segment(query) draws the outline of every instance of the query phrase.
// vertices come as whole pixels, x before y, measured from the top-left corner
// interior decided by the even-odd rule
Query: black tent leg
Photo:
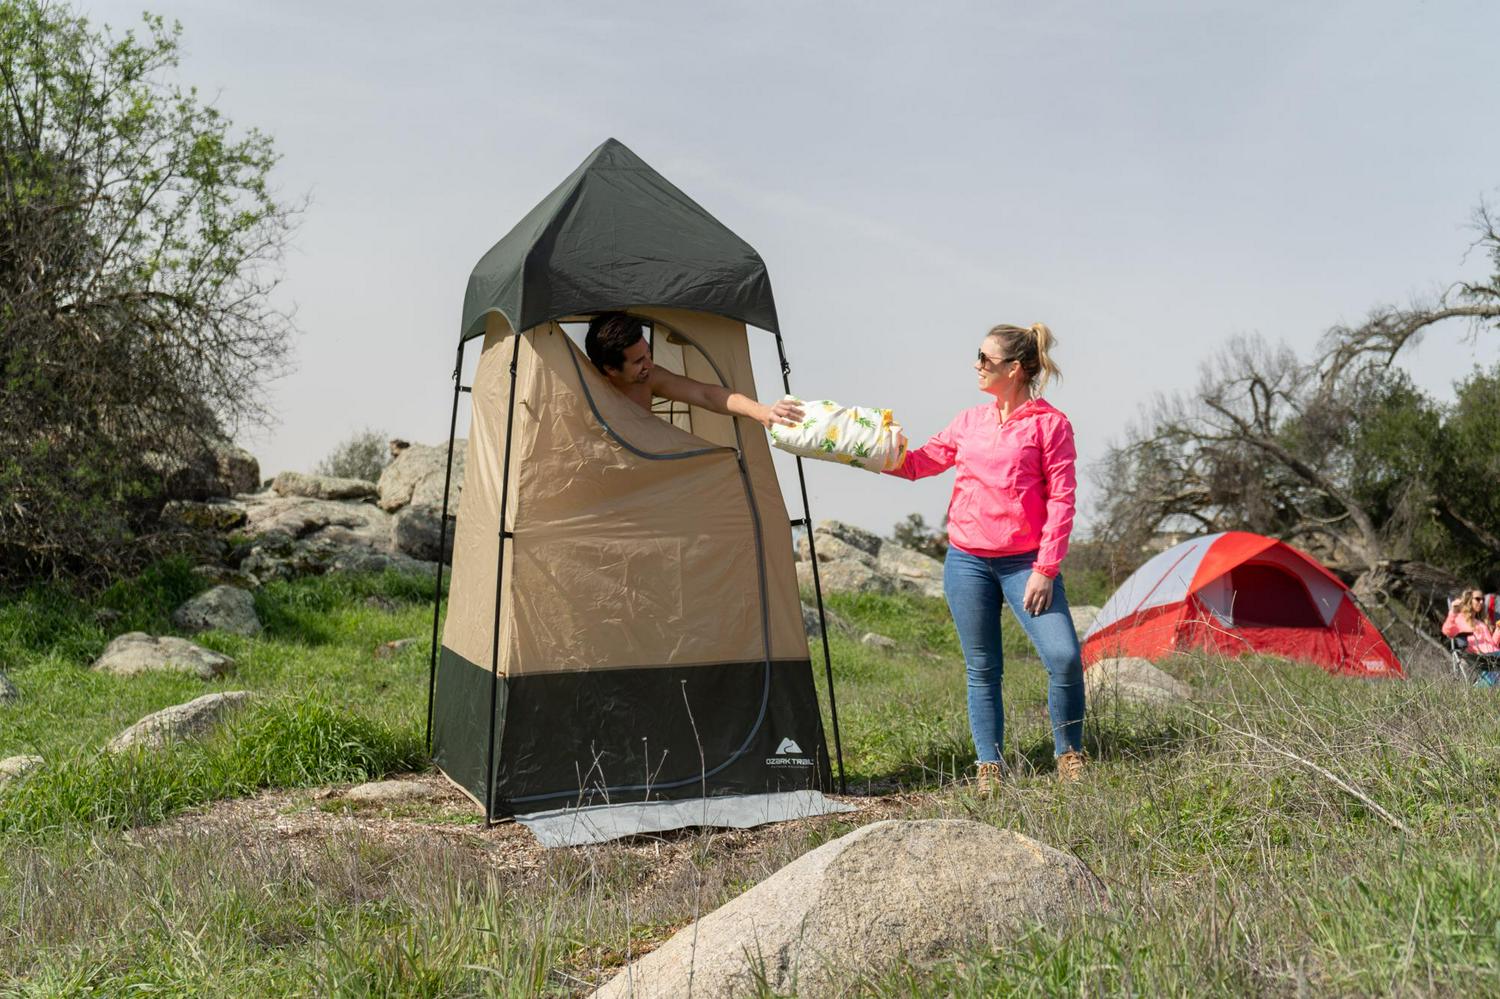
[[[435,679],[439,648],[439,631],[444,561],[448,515],[448,506],[456,431],[456,419],[460,395],[462,391],[461,378],[465,341],[461,341],[457,351],[457,357],[453,374],[454,392],[448,442],[447,462],[440,529],[440,538],[433,606],[433,617],[426,724],[424,740],[428,754],[432,749],[432,732],[435,691]]]
[[[813,536],[813,526],[801,457],[795,459],[804,514],[803,522],[807,534],[825,663],[825,669],[839,780],[840,793],[847,793],[847,781],[842,757],[841,738],[837,710],[825,608],[822,595],[820,577]],[[777,331],[776,341],[783,378],[784,392],[790,396],[789,375],[790,370],[781,336]]]
[[[513,350],[509,368],[510,382],[505,441],[503,454],[501,500],[499,512],[497,562],[492,639],[492,679],[490,697],[485,804],[487,826],[494,824],[495,748],[495,717],[498,695],[498,654],[505,547],[512,534],[506,528],[510,463],[518,363],[519,346],[522,334],[514,331]]]

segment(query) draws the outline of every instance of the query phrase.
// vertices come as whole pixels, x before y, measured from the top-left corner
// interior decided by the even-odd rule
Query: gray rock
[[[123,616],[122,612],[114,608],[108,607],[97,607],[93,611],[91,616],[96,624],[103,628],[108,628],[120,620]]]
[[[1092,626],[1102,608],[1092,605],[1070,605],[1070,611],[1077,634],[1081,639]]]
[[[247,451],[229,442],[218,442],[213,449],[217,475],[222,495],[236,495],[257,492],[260,480],[260,471],[257,459]]]
[[[833,562],[825,564],[819,559],[819,576],[824,593],[851,593],[870,592],[886,594],[895,592],[899,586],[892,578],[861,562],[853,561]],[[800,561],[795,564],[799,586],[810,593],[814,587],[811,561]]]
[[[384,805],[437,799],[442,796],[442,791],[434,786],[417,781],[385,780],[354,786],[342,795],[342,800],[357,804],[376,805]]]
[[[19,697],[19,693],[17,689],[4,673],[0,671],[0,704],[12,702],[16,701]]]
[[[332,572],[382,572],[389,569],[405,573],[435,574],[436,565],[383,549],[378,549],[359,544],[343,544],[328,536],[326,532],[308,540],[298,541],[278,531],[257,540],[241,563],[241,568],[262,580],[289,579]]]
[[[403,508],[395,515],[393,533],[395,548],[401,553],[423,561],[437,561],[440,556],[440,537],[442,546],[441,556],[444,563],[451,563],[454,535],[452,523],[444,532],[441,511],[428,506],[412,504]]]
[[[822,634],[818,612],[816,605],[803,602],[801,606],[804,628],[808,636],[812,638],[820,638]],[[824,617],[832,633],[851,634],[854,629],[848,622],[825,606],[824,611]]]
[[[231,500],[208,501],[172,500],[164,506],[161,515],[162,522],[169,526],[222,533],[236,529],[246,523],[247,513],[244,506]]]
[[[373,504],[320,499],[296,496],[283,497],[272,493],[243,498],[247,511],[246,532],[255,537],[281,533],[292,539],[308,539],[319,535],[342,544],[356,543],[389,550],[392,544],[392,518]],[[329,531],[334,528],[343,529],[330,537]]]
[[[890,637],[867,631],[860,639],[862,645],[884,651],[894,650],[897,646],[896,641]]]
[[[912,590],[928,597],[943,598],[943,563],[935,558],[886,540],[882,543],[876,562],[876,569],[894,578],[903,589]]]
[[[228,674],[234,667],[234,659],[174,636],[154,637],[138,631],[115,637],[91,668],[96,671],[122,676],[131,676],[160,671],[193,673],[206,681]]]
[[[364,602],[365,606],[378,610],[384,613],[393,613],[401,608],[398,602],[387,597],[379,595],[371,595],[366,597]]]
[[[117,735],[106,747],[107,752],[118,752],[132,748],[157,748],[174,741],[205,736],[210,733],[236,708],[254,697],[250,691],[228,691],[204,695],[188,702],[163,709],[146,716]]]
[[[292,496],[328,500],[357,500],[374,499],[379,495],[375,484],[364,480],[321,475],[313,475],[292,471],[283,471],[273,480],[272,489],[277,495],[284,497]]]
[[[443,504],[443,489],[447,467],[448,448],[445,442],[434,446],[415,444],[399,450],[382,473],[378,484],[380,508],[389,512],[394,512],[408,505],[424,505],[441,511]],[[457,439],[454,443],[452,475],[448,511],[453,514],[458,508],[465,464],[467,440]]]
[[[42,766],[45,761],[41,756],[31,755],[17,755],[0,760],[0,787],[10,782],[24,777]]]
[[[263,627],[256,613],[254,596],[247,590],[227,585],[218,585],[195,596],[174,611],[172,621],[175,626],[189,632],[214,630],[254,637],[262,633]]]
[[[377,659],[392,659],[406,649],[415,645],[421,640],[417,638],[405,638],[397,640],[386,642],[376,648],[373,655]]]
[[[820,530],[813,539],[817,549],[818,561],[820,565],[837,562],[852,561],[872,567],[876,565],[877,557],[864,549],[851,544],[834,535],[825,534]],[[810,549],[804,536],[799,557],[800,561],[810,561]]]
[[[975,943],[1001,948],[1031,922],[1054,927],[1103,903],[1092,878],[1078,859],[1016,833],[968,820],[887,821],[870,824],[813,850],[722,907],[698,920],[614,977],[595,994],[603,999],[697,996],[703,999],[766,993],[803,995],[844,994],[848,984],[902,960],[927,961]]]
[[[1156,705],[1160,706],[1178,703],[1191,699],[1193,691],[1190,687],[1156,667],[1146,659],[1135,657],[1102,659],[1087,668],[1084,675],[1086,696],[1091,710],[1111,699],[1126,703]]]

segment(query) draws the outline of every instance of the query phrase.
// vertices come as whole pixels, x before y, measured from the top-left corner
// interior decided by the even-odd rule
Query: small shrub
[[[390,460],[387,436],[384,432],[366,428],[340,443],[315,469],[318,474],[337,477],[376,481]]]

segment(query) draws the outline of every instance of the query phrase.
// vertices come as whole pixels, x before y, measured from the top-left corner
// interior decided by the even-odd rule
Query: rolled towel
[[[805,417],[797,427],[772,426],[769,432],[775,447],[798,456],[846,464],[878,473],[898,468],[904,460],[907,447],[907,439],[900,424],[894,421],[891,410],[845,405],[829,400],[804,401],[791,396],[785,396],[804,410]]]

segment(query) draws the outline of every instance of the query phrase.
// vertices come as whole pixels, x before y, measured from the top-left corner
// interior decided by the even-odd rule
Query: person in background
[[[997,325],[982,339],[974,365],[978,389],[992,398],[960,412],[947,427],[920,448],[909,451],[901,467],[887,473],[914,480],[957,469],[948,512],[949,549],[944,564],[944,588],[966,663],[968,716],[976,752],[979,791],[986,794],[998,786],[1003,732],[1001,607],[1009,603],[1049,673],[1048,700],[1058,778],[1068,783],[1081,778],[1085,762],[1081,746],[1085,704],[1080,648],[1059,569],[1066,554],[1075,514],[1076,454],[1073,431],[1067,417],[1040,397],[1049,378],[1061,375],[1051,356],[1055,340],[1048,327],[1039,323],[1026,328]]]
[[[1484,593],[1477,589],[1466,589],[1450,603],[1447,617],[1442,627],[1442,634],[1449,638],[1466,637],[1468,651],[1483,655],[1492,655],[1500,653],[1500,631],[1487,622],[1484,610]]]

